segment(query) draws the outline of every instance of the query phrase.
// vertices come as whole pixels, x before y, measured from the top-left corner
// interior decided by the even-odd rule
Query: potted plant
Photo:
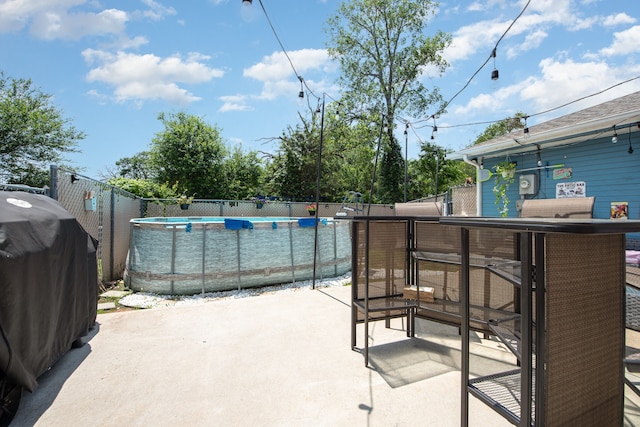
[[[309,203],[306,207],[306,209],[308,212],[310,216],[315,216],[316,211],[317,207],[315,203]]]
[[[256,208],[258,209],[262,209],[263,205],[267,203],[267,199],[265,197],[261,196],[255,196],[257,197],[252,197],[251,199],[255,205]]]
[[[187,210],[192,202],[194,198],[193,196],[187,196],[186,194],[182,194],[178,199],[178,203],[180,206],[181,210]]]
[[[511,184],[515,181],[515,174],[516,162],[511,162],[508,158],[501,162],[500,162],[494,166],[495,174],[495,180],[493,189],[492,189],[495,196],[495,203],[498,207],[498,211],[502,217],[507,217],[509,209],[508,206],[510,200],[507,194],[507,190]]]

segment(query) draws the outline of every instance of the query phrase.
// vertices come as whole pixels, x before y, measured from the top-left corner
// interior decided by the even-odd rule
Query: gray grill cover
[[[20,192],[0,192],[0,380],[8,380],[33,392],[37,386],[36,379],[69,350],[76,339],[85,335],[96,321],[98,284],[96,254],[97,243],[82,227],[57,201],[45,196]]]

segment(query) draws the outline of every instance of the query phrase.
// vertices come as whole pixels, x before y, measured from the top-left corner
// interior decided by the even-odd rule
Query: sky
[[[327,55],[326,20],[337,13],[339,0],[255,0],[248,6],[237,0],[0,0],[0,69],[6,77],[31,79],[42,92],[52,95],[51,101],[74,127],[87,135],[78,145],[79,152],[67,155],[70,164],[87,176],[100,180],[114,171],[116,161],[149,149],[153,137],[163,129],[158,114],[185,111],[219,128],[226,146],[274,154],[279,146],[273,139],[300,122],[298,113],[308,114],[309,104],[299,102],[300,85],[291,64],[316,96],[340,97],[339,68]],[[428,35],[440,30],[450,33],[453,41],[443,54],[450,66],[441,76],[427,69],[421,77],[427,89],[437,87],[448,104],[447,113],[437,118],[438,135],[431,141],[433,119],[426,120],[433,111],[422,117],[403,117],[411,122],[406,142],[403,123],[396,123],[397,134],[407,158],[417,158],[421,142],[433,142],[453,152],[469,146],[489,123],[520,112],[530,115],[529,126],[640,90],[640,17],[636,0],[532,0],[514,24],[528,0],[488,0],[466,1],[442,0],[435,15],[427,24]],[[490,79],[493,68],[499,70],[499,80]],[[318,100],[308,93],[306,99],[315,105]],[[489,56],[500,39],[495,58]],[[489,62],[471,79],[488,58]]]

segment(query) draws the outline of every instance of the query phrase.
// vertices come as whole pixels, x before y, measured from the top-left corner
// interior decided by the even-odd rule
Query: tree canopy
[[[525,126],[522,120],[527,117],[525,113],[517,112],[514,116],[506,118],[497,122],[490,124],[475,140],[472,145],[475,145],[490,140],[499,136],[505,135],[516,129],[523,129]]]
[[[165,128],[153,138],[149,158],[150,164],[157,182],[177,185],[179,191],[186,195],[212,199],[225,197],[226,193],[225,169],[224,160],[228,153],[228,149],[224,145],[218,128],[208,124],[199,117],[182,112],[168,114],[160,113],[158,118],[163,124]]]
[[[253,150],[245,154],[239,145],[230,149],[225,145],[218,128],[205,122],[199,117],[183,112],[169,114],[161,113],[158,117],[164,125],[164,129],[156,134],[151,143],[150,150],[140,152],[132,156],[119,159],[116,163],[116,167],[108,181],[110,185],[115,185],[141,197],[150,198],[168,198],[193,197],[205,199],[245,199],[255,195],[263,181],[264,169],[262,161]]]
[[[336,15],[328,20],[326,30],[330,37],[328,48],[329,55],[338,61],[341,71],[339,82],[344,91],[343,99],[348,99],[350,105],[358,105],[365,109],[378,112],[386,129],[382,144],[383,152],[381,160],[381,196],[385,202],[399,201],[402,197],[403,162],[400,147],[394,136],[395,118],[404,113],[416,116],[424,115],[430,106],[440,101],[441,97],[437,88],[429,89],[421,82],[427,67],[441,74],[448,65],[441,53],[452,42],[449,34],[438,31],[432,36],[427,36],[427,24],[436,11],[437,4],[429,0],[353,0],[341,4]]]
[[[63,154],[77,151],[77,143],[85,137],[84,133],[76,129],[57,107],[52,104],[50,95],[35,87],[30,79],[18,79],[7,77],[0,70],[0,180],[10,183],[19,183],[41,188],[49,182],[48,175],[49,165],[55,163],[61,164],[64,160]]]

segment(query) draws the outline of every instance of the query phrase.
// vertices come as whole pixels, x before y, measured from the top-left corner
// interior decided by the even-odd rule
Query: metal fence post
[[[237,274],[238,290],[241,290],[241,269],[240,248],[240,231],[236,229],[237,243]]]
[[[50,165],[50,190],[49,197],[55,200],[58,200],[58,166],[56,165]]]
[[[202,295],[204,298],[205,288],[205,284],[206,262],[206,235],[207,223],[203,223],[202,232],[203,236],[202,243]]]
[[[113,280],[114,276],[115,252],[115,191],[114,187],[111,187],[110,198],[110,246],[109,250],[110,255],[109,276],[109,280]]]
[[[288,225],[289,234],[290,250],[291,257],[292,275],[293,282],[295,285],[296,280],[295,275],[295,269],[294,254],[293,241],[292,228],[292,224],[289,220]]]
[[[170,291],[170,295],[174,295],[174,282],[175,268],[176,246],[177,231],[177,227],[175,224],[172,228],[172,241],[171,264],[171,272]]]

